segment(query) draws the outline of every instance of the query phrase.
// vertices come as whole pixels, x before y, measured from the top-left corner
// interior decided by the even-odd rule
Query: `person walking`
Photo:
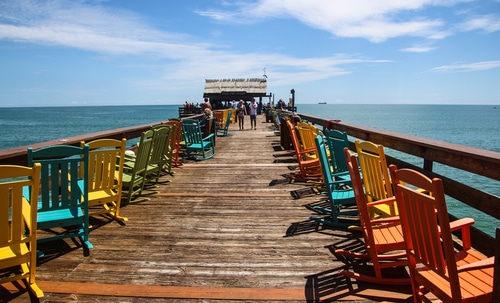
[[[244,117],[247,113],[245,104],[244,104],[243,100],[240,100],[237,110],[237,115],[238,119],[239,127],[240,130],[244,130]]]
[[[251,101],[250,107],[249,105],[250,111],[250,117],[251,129],[257,130],[256,129],[256,125],[257,107],[258,107],[253,98]]]

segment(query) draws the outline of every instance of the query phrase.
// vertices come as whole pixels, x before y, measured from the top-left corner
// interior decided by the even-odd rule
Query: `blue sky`
[[[141,104],[182,104],[187,100],[195,103],[202,100],[205,79],[262,77],[265,71],[268,78],[268,92],[272,92],[276,99],[289,99],[292,87],[296,92],[296,104],[324,102],[333,103],[500,104],[500,0],[261,0],[257,1],[207,0],[173,1],[143,0],[0,0],[0,106],[136,105]]]

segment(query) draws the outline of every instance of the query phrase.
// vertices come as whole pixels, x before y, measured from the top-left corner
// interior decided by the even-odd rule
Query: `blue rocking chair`
[[[313,209],[319,212],[328,214],[329,216],[325,218],[323,217],[311,216],[310,219],[326,225],[344,228],[347,228],[355,223],[352,222],[340,222],[338,216],[343,215],[352,216],[357,215],[357,210],[345,210],[341,211],[341,206],[355,206],[356,204],[354,192],[352,188],[347,188],[343,187],[351,183],[344,180],[335,180],[333,173],[332,175],[331,167],[326,150],[325,139],[320,133],[315,139],[315,141],[323,175],[324,183],[326,190],[327,197],[330,203],[330,207],[329,208],[318,206],[314,206]]]
[[[66,145],[58,145],[34,150],[28,147],[28,166],[33,167],[35,163],[41,163],[40,196],[38,203],[37,229],[46,231],[51,235],[37,238],[37,243],[68,238],[80,238],[85,249],[83,255],[88,255],[88,249],[94,247],[89,241],[88,176],[89,146],[85,144],[83,148]],[[83,171],[83,177],[79,180],[79,171]]]
[[[344,148],[349,148],[349,143],[347,133],[338,130],[330,129],[325,129],[325,136],[326,140],[330,154],[331,162],[333,169],[333,174],[336,179],[350,180],[350,177],[344,152]]]
[[[215,137],[213,133],[208,134],[207,136],[203,137],[203,133],[201,129],[199,121],[195,119],[186,119],[182,121],[182,127],[185,141],[186,151],[187,157],[192,159],[199,160],[206,160],[211,158],[215,156]]]

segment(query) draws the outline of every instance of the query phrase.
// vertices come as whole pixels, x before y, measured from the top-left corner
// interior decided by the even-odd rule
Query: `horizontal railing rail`
[[[157,123],[140,125],[138,126],[128,127],[80,135],[43,142],[31,144],[32,145],[23,146],[2,150],[0,150],[0,164],[5,165],[5,164],[18,165],[27,165],[27,148],[30,147],[37,149],[53,145],[62,145],[62,144],[79,146],[81,141],[90,141],[98,139],[108,138],[120,140],[123,138],[130,139],[140,137],[142,133],[153,125],[161,123]]]
[[[430,177],[438,177],[442,179],[447,195],[495,218],[500,220],[500,197],[483,189],[459,182],[449,177],[437,174],[433,171],[434,163],[442,164],[498,181],[500,180],[500,153],[471,147],[418,137],[351,124],[336,120],[330,120],[309,115],[299,113],[300,118],[324,128],[331,128],[346,132],[349,136],[360,140],[369,141],[382,145],[387,148],[417,157],[422,159],[422,167],[418,166],[387,155],[388,162],[399,166],[418,170]],[[475,228],[472,231],[473,245],[479,250],[490,255],[494,253],[492,249],[494,243],[493,237]],[[352,150],[355,142],[350,142]]]
[[[0,165],[27,165],[27,148],[30,147],[37,149],[53,145],[60,145],[64,144],[69,145],[79,146],[81,141],[89,141],[106,138],[121,140],[123,138],[129,140],[139,138],[143,132],[151,128],[151,126],[160,124],[162,121],[130,127],[127,127],[80,135],[32,144],[8,149],[0,150]],[[183,118],[183,119],[190,118],[200,118],[204,115],[195,115]]]

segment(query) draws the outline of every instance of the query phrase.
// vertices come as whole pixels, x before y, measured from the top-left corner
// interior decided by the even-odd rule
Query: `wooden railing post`
[[[432,160],[424,159],[423,165],[423,169],[426,171],[432,172],[433,168],[433,162]]]

